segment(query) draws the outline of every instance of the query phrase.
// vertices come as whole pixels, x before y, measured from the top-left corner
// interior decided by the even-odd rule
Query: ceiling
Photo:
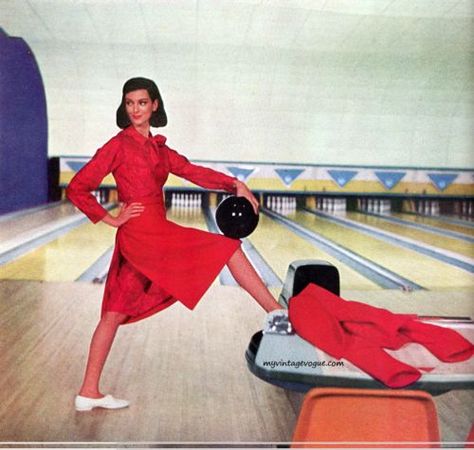
[[[473,108],[473,2],[469,0],[272,0],[223,1],[208,0],[0,0],[0,25],[9,36],[21,36],[32,49],[37,59],[46,88],[50,126],[50,154],[88,154],[116,131],[113,119],[123,83],[129,77],[140,75],[154,78],[160,85],[170,120],[166,132],[178,148],[186,148],[189,156],[211,159],[271,160],[340,163],[423,165],[469,165],[471,160],[470,125]]]

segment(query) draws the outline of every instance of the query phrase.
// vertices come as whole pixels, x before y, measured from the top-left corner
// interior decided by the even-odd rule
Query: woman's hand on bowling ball
[[[254,210],[255,214],[258,214],[259,210],[259,203],[258,201],[248,187],[242,182],[238,180],[236,182],[236,191],[235,195],[239,197],[245,197],[251,204]]]
[[[120,209],[118,215],[114,217],[109,214],[104,218],[104,222],[112,226],[117,227],[122,225],[132,218],[140,216],[144,210],[144,206],[140,203],[133,203],[127,204],[125,203],[120,206]]]

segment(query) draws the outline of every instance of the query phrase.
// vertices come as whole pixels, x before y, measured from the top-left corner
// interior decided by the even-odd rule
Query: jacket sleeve
[[[206,189],[217,189],[226,191],[234,194],[236,189],[235,183],[238,179],[226,175],[220,172],[191,163],[188,159],[174,150],[173,150],[168,147],[164,147],[167,149],[170,168],[170,172],[176,175],[192,182]]]
[[[94,223],[96,223],[103,219],[107,214],[107,210],[103,208],[91,192],[97,189],[105,176],[111,172],[114,168],[115,161],[118,148],[118,144],[115,140],[111,140],[98,150],[89,162],[77,172],[70,182],[66,189],[66,197]]]

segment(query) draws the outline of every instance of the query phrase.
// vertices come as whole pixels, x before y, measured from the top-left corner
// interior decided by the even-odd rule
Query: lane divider
[[[378,218],[388,222],[399,224],[409,228],[419,229],[425,231],[445,237],[450,237],[466,241],[472,243],[474,242],[474,238],[465,234],[458,232],[450,230],[441,229],[434,226],[410,221],[395,217],[386,215],[369,212],[363,212],[359,213]]]
[[[20,234],[14,238],[5,241],[0,244],[0,265],[3,265],[57,238],[84,223],[90,220],[82,213],[77,213],[67,217],[58,219],[41,226],[32,229]],[[115,203],[111,204],[103,205],[105,209],[110,210],[116,207]]]
[[[263,280],[267,287],[276,287],[280,288],[284,285],[282,281],[272,268],[262,256],[250,241],[249,239],[244,239],[242,245],[245,253],[251,262],[255,269],[259,274]]]
[[[296,234],[329,254],[383,288],[388,289],[424,290],[425,288],[410,280],[366,258],[319,234],[308,229],[294,221],[284,216],[266,208],[261,208],[262,212],[276,221],[284,225]]]
[[[37,206],[16,211],[0,215],[0,223],[10,220],[14,219],[43,210],[48,209],[59,206],[63,204],[67,203],[67,201],[56,201],[58,202],[53,202],[42,205]]]
[[[111,246],[85,271],[74,281],[82,281],[98,283],[104,283],[107,276],[110,264],[113,254],[114,246]]]
[[[348,228],[357,230],[369,236],[378,238],[383,240],[409,249],[462,269],[470,273],[474,273],[474,259],[446,250],[435,247],[406,237],[402,237],[393,233],[381,230],[377,228],[350,220],[345,218],[339,217],[308,208],[303,209],[309,213],[324,218],[334,223],[337,223]]]

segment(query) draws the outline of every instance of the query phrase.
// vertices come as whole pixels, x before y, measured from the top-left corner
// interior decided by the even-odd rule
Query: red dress
[[[96,190],[105,176],[111,172],[116,180],[119,201],[126,203],[141,202],[145,208],[139,217],[132,218],[117,229],[114,251],[105,287],[102,305],[102,314],[107,311],[120,312],[129,316],[127,324],[147,317],[169,306],[178,300],[190,309],[193,309],[226,263],[240,245],[240,241],[216,234],[181,226],[167,220],[162,188],[170,172],[205,188],[222,190],[233,192],[236,179],[210,169],[194,165],[181,155],[167,146],[165,137],[160,135],[146,138],[131,126],[119,133],[97,151],[90,161],[73,177],[66,190],[67,198],[95,223],[103,219],[107,212],[90,192]]]

